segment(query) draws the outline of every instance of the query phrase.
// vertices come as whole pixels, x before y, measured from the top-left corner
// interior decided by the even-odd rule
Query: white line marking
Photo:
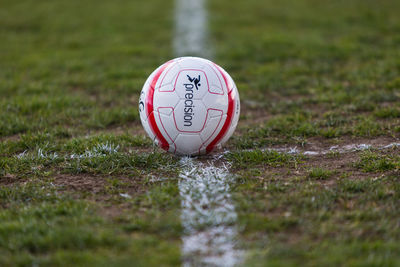
[[[291,154],[301,154],[305,155],[312,156],[324,155],[332,153],[338,153],[340,154],[353,152],[357,151],[372,150],[382,150],[400,147],[400,143],[394,142],[387,144],[382,144],[374,146],[370,144],[352,144],[340,146],[338,145],[332,146],[328,149],[322,149],[309,151],[300,149],[296,146],[292,147],[264,148],[259,149],[262,151],[275,151],[280,153]],[[229,151],[225,151],[215,156],[218,159],[222,159],[226,153],[229,153]],[[246,151],[253,151],[257,149],[247,149]]]
[[[26,150],[21,153],[14,156],[18,159],[23,159],[27,158],[32,159],[37,159],[44,158],[49,159],[64,158],[65,160],[72,159],[93,158],[104,157],[110,154],[117,153],[126,154],[119,151],[120,146],[112,143],[106,142],[97,145],[87,150],[82,154],[68,154],[60,155],[55,152],[48,152],[46,147],[35,150],[30,152]],[[341,146],[337,145],[333,146],[328,149],[322,149],[310,151],[299,149],[297,146],[293,147],[269,148],[260,149],[263,151],[274,151],[289,154],[301,154],[313,156],[319,155],[323,155],[331,153],[340,153],[338,154],[367,150],[385,150],[389,149],[400,148],[400,143],[396,142],[376,145],[366,144],[352,144]],[[218,160],[223,159],[225,154],[229,153],[229,151],[225,151],[218,154],[212,154],[209,159]],[[167,178],[151,177],[151,182],[161,181]],[[253,151],[254,149],[243,150],[246,151]],[[207,158],[205,155],[203,158]]]
[[[229,191],[229,180],[231,176],[226,168],[218,168],[211,165],[205,166],[201,163],[190,158],[182,158],[181,162],[183,169],[180,175],[179,186],[182,207],[181,218],[185,233],[182,238],[183,242],[182,250],[184,266],[233,266],[240,261],[240,254],[233,245],[237,235],[237,230],[235,225],[237,216]],[[199,56],[211,59],[213,52],[208,43],[207,18],[205,0],[176,0],[175,21],[174,52],[176,56]]]
[[[351,144],[342,146],[336,145],[337,146],[332,146],[328,149],[323,149],[312,151],[302,151],[297,148],[298,147],[267,149],[268,150],[274,150],[274,151],[286,153],[291,154],[301,154],[313,156],[329,154],[330,153],[338,153],[340,154],[353,152],[357,151],[372,150],[382,150],[391,148],[400,147],[400,143],[392,143],[385,145],[372,146],[371,144]]]
[[[227,167],[220,168],[210,165],[205,165],[196,160],[189,158],[182,158],[181,162],[183,169],[180,175],[179,186],[182,207],[181,216],[182,224],[184,228],[183,245],[182,249],[184,266],[233,266],[237,264],[241,261],[241,253],[235,247],[235,242],[237,234],[236,222],[237,216],[234,206],[231,199],[229,183],[232,178],[228,171]]]
[[[207,15],[205,4],[205,0],[175,0],[175,33],[173,43],[173,45],[175,56],[199,56],[207,58],[211,58],[213,54],[212,49],[208,44]]]

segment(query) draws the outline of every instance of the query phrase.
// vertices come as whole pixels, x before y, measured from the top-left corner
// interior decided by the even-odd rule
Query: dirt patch
[[[102,177],[98,176],[80,175],[70,175],[60,174],[52,178],[52,183],[60,189],[68,191],[85,192],[96,194],[104,191],[104,187],[107,181]]]
[[[116,203],[104,203],[100,206],[99,207],[98,211],[102,217],[111,218],[116,218],[122,215],[132,207],[132,204],[128,202],[120,202]]]
[[[292,148],[297,148],[299,152],[307,152],[305,151],[319,152],[338,149],[338,150],[343,149],[349,148],[349,152],[351,152],[350,146],[365,145],[370,146],[371,149],[379,149],[390,144],[396,143],[400,143],[400,139],[386,136],[382,136],[372,139],[356,137],[348,136],[343,137],[334,139],[328,139],[321,137],[314,137],[308,138],[306,142],[302,145],[296,145],[292,144],[277,146],[279,145],[268,147],[270,148],[280,150],[278,149],[288,150],[288,151]]]
[[[336,184],[336,182],[342,178],[355,179],[365,179],[390,175],[397,171],[390,170],[388,171],[370,172],[366,172],[354,166],[359,161],[362,151],[357,151],[353,152],[339,154],[334,156],[328,155],[311,156],[307,158],[303,164],[299,168],[299,172],[305,177],[307,177],[309,172],[312,168],[321,168],[327,170],[332,171],[331,175],[328,179],[316,180],[317,181],[324,185],[329,186]],[[381,156],[388,155],[393,155],[393,153],[398,153],[391,150],[382,150],[380,153]]]
[[[96,199],[107,199],[116,192],[108,192],[111,191],[116,191],[120,190],[132,195],[145,191],[143,184],[132,178],[127,177],[123,176],[117,177],[108,177],[93,175],[72,175],[60,174],[52,177],[52,183],[56,186],[63,190],[71,192],[75,192],[88,193],[95,196]]]
[[[376,147],[388,145],[396,142],[400,142],[400,139],[392,137],[387,136],[383,136],[377,137],[373,139],[369,138],[355,137],[349,136],[345,136],[340,138],[334,139],[329,139],[318,137],[309,138],[305,148],[309,150],[325,150],[331,147],[336,145],[345,146],[356,144],[362,144],[371,145],[372,147]]]
[[[20,134],[14,134],[16,135],[6,136],[0,137],[0,142],[11,141],[19,141],[20,139]]]
[[[355,163],[359,161],[362,151],[355,151],[353,152],[343,153],[335,155],[328,155],[308,156],[299,163],[297,167],[281,166],[283,167],[276,167],[265,165],[261,168],[258,165],[257,170],[262,170],[262,174],[258,173],[253,177],[250,172],[239,170],[235,173],[240,176],[243,175],[249,179],[254,179],[266,184],[275,182],[276,181],[291,184],[292,182],[308,180],[326,187],[334,187],[342,178],[359,180],[392,175],[399,172],[394,170],[375,172],[365,172],[359,168],[355,167]],[[319,177],[309,177],[311,170],[318,168],[328,171],[327,177],[317,178]],[[391,150],[382,150],[379,155],[393,155],[393,153],[398,153]]]
[[[343,176],[347,176],[353,179],[363,179],[371,177],[371,173],[366,173],[359,170],[354,167],[354,163],[358,161],[360,152],[353,152],[349,153],[344,153],[334,157],[331,157],[327,155],[323,155],[316,157],[310,157],[306,160],[305,165],[300,168],[305,176],[307,176],[311,168],[320,168],[328,170],[333,172],[330,178],[323,180],[319,180],[322,184],[329,186],[334,185],[336,180]]]
[[[17,175],[11,174],[5,174],[5,175],[0,177],[0,186],[11,186],[15,184],[19,184],[23,183],[27,181],[27,179],[18,177]]]
[[[118,177],[108,177],[97,175],[72,175],[60,174],[51,178],[52,184],[57,187],[57,191],[71,194],[78,199],[82,199],[83,198],[89,201],[93,201],[98,207],[100,214],[109,218],[114,218],[121,215],[133,205],[130,202],[124,201],[134,197],[146,191],[146,185],[138,180],[131,177],[126,177],[122,176]]]

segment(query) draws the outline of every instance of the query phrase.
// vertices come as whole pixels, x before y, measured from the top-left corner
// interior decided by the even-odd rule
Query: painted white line
[[[19,154],[14,157],[21,159],[28,158],[32,159],[36,158],[49,159],[53,160],[57,158],[71,159],[75,159],[94,158],[104,157],[108,155],[116,153],[120,153],[119,150],[120,146],[109,142],[100,143],[90,149],[88,149],[82,154],[74,154],[76,153],[62,155],[58,155],[57,152],[47,152],[46,146],[43,148],[38,148],[37,152],[30,153],[26,150]]]
[[[184,266],[233,266],[239,262],[241,254],[235,248],[235,240],[237,235],[236,222],[237,215],[229,192],[229,181],[232,177],[226,168],[218,168],[211,165],[205,165],[190,158],[182,158],[181,162],[183,169],[180,175],[179,186],[181,201],[181,218],[184,231],[182,250]],[[200,56],[206,58],[212,58],[213,53],[212,48],[208,44],[207,15],[205,4],[205,0],[175,0],[175,33],[173,45],[175,56]]]
[[[292,147],[264,148],[260,151],[275,151],[280,153],[291,154],[301,154],[310,156],[327,155],[325,154],[336,153],[343,154],[357,151],[372,150],[382,150],[396,148],[400,147],[400,143],[396,142],[392,142],[394,143],[376,145],[374,146],[370,144],[352,144],[341,146],[338,145],[332,146],[328,149],[310,150],[304,150],[300,149],[296,146]],[[229,151],[225,151],[215,156],[218,160],[219,159],[223,158],[226,153],[229,153]],[[247,149],[246,151],[253,151],[257,149]]]
[[[400,147],[400,143],[391,143],[387,145],[381,147],[380,149],[387,149],[395,147]]]
[[[182,158],[181,162],[183,169],[180,175],[179,186],[182,207],[181,218],[184,231],[182,252],[183,254],[183,266],[234,266],[241,261],[241,252],[235,248],[235,243],[237,236],[237,230],[236,225],[237,215],[231,198],[229,185],[232,175],[230,175],[226,166],[219,168],[209,164],[205,165],[197,160],[190,158]]]
[[[212,49],[208,44],[207,15],[205,4],[205,0],[175,0],[175,33],[173,43],[174,52],[175,56],[200,56],[206,58],[211,58],[213,54]]]
[[[32,159],[37,159],[44,158],[49,159],[64,158],[65,160],[72,159],[95,158],[104,157],[110,154],[116,153],[127,154],[119,151],[120,146],[112,143],[106,142],[97,145],[87,150],[82,154],[68,154],[60,155],[55,152],[48,152],[46,147],[37,149],[37,150],[29,152],[26,150],[21,153],[13,156],[18,159],[23,159],[27,158]],[[323,155],[331,153],[338,153],[340,154],[366,150],[385,150],[389,149],[400,148],[400,143],[398,142],[376,145],[366,144],[353,144],[341,146],[337,145],[333,146],[328,149],[323,149],[308,151],[310,150],[301,150],[296,146],[292,147],[270,148],[260,149],[263,151],[274,151],[289,154],[300,154],[312,156]],[[231,151],[224,151],[218,154],[213,154],[208,157],[204,156],[201,158],[208,158],[214,160],[219,160],[224,158],[225,155]],[[156,181],[160,181],[167,178],[160,178],[153,176],[150,181],[154,182]],[[247,149],[246,151],[252,151],[256,149]]]
[[[330,154],[331,153],[338,153],[340,154],[353,152],[357,151],[372,150],[382,150],[391,148],[400,147],[400,143],[390,143],[390,144],[374,146],[370,144],[352,144],[341,146],[338,145],[330,147],[329,149],[325,149],[310,151],[304,151],[300,150],[296,147],[277,149],[272,149],[270,150],[275,150],[279,152],[284,152],[290,154],[301,154],[313,156]]]

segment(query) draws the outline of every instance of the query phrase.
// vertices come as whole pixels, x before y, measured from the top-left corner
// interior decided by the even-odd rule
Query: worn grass
[[[400,134],[400,38],[399,1],[319,1],[309,0],[257,1],[208,1],[211,43],[216,47],[216,61],[233,76],[241,94],[242,112],[236,135],[226,144],[230,151],[224,156],[236,178],[231,186],[239,224],[238,246],[245,252],[244,266],[396,266],[400,264],[400,211],[399,148],[373,149],[344,154],[332,153],[322,156],[290,155],[263,149],[275,146],[326,149],[331,146],[362,142],[372,144],[398,142]],[[143,83],[154,68],[172,57],[173,1],[63,1],[1,0],[0,25],[0,266],[175,266],[181,264],[181,246],[180,201],[177,185],[178,159],[159,150],[144,135],[138,116],[137,101]]]
[[[382,2],[370,1],[314,1],[310,0],[298,1],[287,0],[283,1],[232,1],[228,4],[224,1],[212,1],[209,5],[215,12],[211,18],[214,41],[218,49],[217,58],[222,65],[228,66],[240,90],[245,111],[242,115],[242,126],[241,136],[235,138],[234,144],[241,148],[252,148],[279,143],[298,143],[316,136],[328,139],[355,137],[364,137],[371,138],[383,135],[398,137],[400,129],[399,110],[399,79],[400,73],[398,44],[399,20],[397,14],[400,7],[398,2],[387,0]]]
[[[331,153],[325,156],[297,157],[257,149],[272,146],[297,146],[306,150],[327,149],[331,146],[353,143],[372,143],[374,139],[389,142],[398,142],[400,135],[399,105],[400,101],[400,59],[399,46],[400,20],[398,15],[400,8],[398,1],[315,1],[311,0],[257,1],[210,1],[212,38],[217,48],[216,58],[232,75],[241,93],[242,105],[241,121],[236,135],[228,145],[232,152],[228,156],[238,176],[234,193],[243,243],[249,253],[245,266],[394,266],[399,264],[400,217],[398,149],[393,150],[357,152],[346,155]],[[248,152],[243,149],[256,149]]]
[[[176,159],[153,149],[151,142],[142,135],[137,106],[138,95],[147,76],[155,67],[171,56],[172,1],[133,2],[117,1],[110,2],[100,1],[26,1],[18,2],[1,0],[0,21],[0,166],[0,266],[132,266],[178,265],[180,261],[179,201],[174,182],[153,181],[152,176],[174,177],[177,171]]]

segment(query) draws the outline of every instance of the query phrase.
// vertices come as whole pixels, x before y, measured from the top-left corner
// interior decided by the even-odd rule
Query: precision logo
[[[200,75],[198,75],[198,78],[192,78],[188,75],[187,74],[188,79],[190,82],[194,82],[194,84],[197,90],[200,88],[197,88],[201,86],[200,81]]]
[[[194,115],[193,110],[194,112],[193,98],[193,89],[195,88],[198,90],[201,85],[200,82],[200,76],[199,74],[197,79],[196,77],[193,78],[188,75],[187,76],[190,83],[186,83],[184,84],[185,90],[185,96],[184,117],[184,127],[188,127],[192,126],[192,122]]]

